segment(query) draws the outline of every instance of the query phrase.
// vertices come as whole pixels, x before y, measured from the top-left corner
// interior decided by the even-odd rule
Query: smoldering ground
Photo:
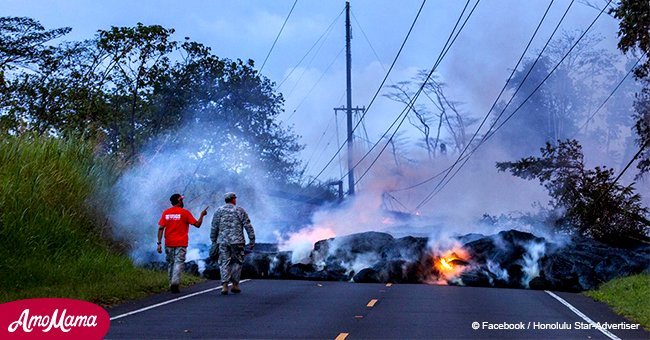
[[[123,174],[115,188],[117,200],[120,204],[110,214],[118,237],[129,240],[133,246],[132,256],[135,262],[141,263],[160,258],[153,247],[157,221],[161,211],[169,205],[167,199],[174,191],[186,195],[186,207],[196,215],[206,206],[211,206],[203,228],[191,230],[188,261],[207,258],[206,247],[209,242],[209,222],[215,209],[223,203],[222,193],[235,190],[240,198],[239,204],[248,210],[260,242],[279,243],[280,250],[293,251],[293,263],[307,262],[317,241],[330,238],[371,231],[387,232],[396,237],[411,236],[427,237],[429,251],[441,253],[455,244],[459,235],[475,234],[492,235],[505,230],[527,231],[558,244],[565,244],[569,237],[555,233],[540,220],[524,217],[533,216],[546,206],[549,198],[544,189],[536,181],[526,181],[495,170],[495,162],[513,160],[513,155],[523,154],[516,143],[487,142],[456,175],[434,177],[455,163],[457,155],[453,152],[430,159],[419,147],[408,147],[394,153],[375,150],[362,160],[365,150],[358,147],[354,162],[361,161],[355,169],[359,180],[357,195],[347,198],[342,204],[332,203],[306,209],[296,209],[305,204],[287,199],[278,193],[283,188],[269,188],[267,183],[251,173],[266,171],[252,158],[245,159],[246,169],[227,168],[205,156],[208,151],[204,145],[165,146],[169,137],[160,137],[141,152],[139,162]],[[618,131],[611,152],[594,152],[585,158],[596,163],[622,164],[624,148],[629,146],[630,131]],[[607,125],[609,112],[604,112],[592,120],[592,133],[581,133],[580,138],[586,150],[603,151],[599,129]],[[529,280],[539,269],[539,261],[547,249],[536,244],[526,245],[525,272]],[[536,113],[525,106],[506,126],[514,131],[530,123],[524,117]],[[475,93],[466,93],[467,98],[481,98],[480,102],[490,103],[481,89],[447,80],[450,88],[473,88]],[[588,109],[599,102],[594,98],[581,113],[573,116],[576,121],[587,118],[591,113]],[[186,126],[178,134],[202,135],[201,127]],[[499,278],[504,278],[503,269],[491,261],[485,263]],[[371,257],[345,265],[358,270],[359,262],[371,262]],[[487,222],[482,216],[497,216]],[[600,88],[593,93],[606,93],[606,89]],[[463,113],[472,118],[479,113]],[[467,132],[473,131],[474,125],[469,124]],[[300,210],[310,216],[298,216]],[[245,170],[249,176],[241,176]],[[474,102],[469,107],[478,107]],[[330,179],[320,179],[325,183]]]
[[[416,163],[396,162],[393,155],[375,153],[359,164],[361,170],[379,156],[372,169],[359,184],[358,194],[340,203],[332,202],[316,208],[310,218],[310,223],[301,228],[296,215],[296,202],[280,199],[265,182],[225,182],[216,187],[205,185],[211,176],[233,178],[220,167],[200,158],[200,151],[192,147],[177,148],[173,152],[157,145],[141,155],[141,164],[122,175],[115,189],[120,205],[112,216],[118,235],[133,242],[132,258],[138,264],[163,261],[153,246],[157,228],[155,224],[162,210],[169,206],[167,198],[172,191],[186,194],[186,207],[196,214],[209,204],[211,213],[222,201],[222,193],[237,190],[242,206],[248,209],[260,242],[277,243],[279,249],[248,256],[245,274],[251,277],[333,280],[353,280],[357,282],[408,282],[568,290],[575,291],[593,288],[601,281],[647,269],[644,252],[617,251],[592,241],[572,240],[569,235],[557,233],[534,216],[549,199],[543,188],[533,181],[526,181],[496,171],[493,160],[505,157],[499,147],[491,147],[474,159],[442,190],[436,193],[436,181],[427,181],[434,174],[442,172],[455,162],[454,156]],[[187,261],[195,261],[198,271],[211,278],[218,274],[214,263],[208,260],[210,212],[202,229],[191,229]],[[286,224],[273,224],[273,218],[282,219]],[[433,198],[425,204],[421,204],[428,196]],[[560,263],[572,263],[571,267],[561,266]],[[409,190],[400,190],[425,183]]]

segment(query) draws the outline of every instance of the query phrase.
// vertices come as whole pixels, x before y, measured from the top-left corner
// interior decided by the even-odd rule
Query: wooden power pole
[[[351,81],[351,36],[350,13],[350,2],[346,0],[346,74],[347,96],[347,137],[348,159],[348,195],[355,195],[355,191],[354,184],[355,186],[353,163],[353,139],[352,116],[352,104]]]
[[[352,107],[351,64],[351,36],[350,13],[350,4],[347,0],[345,9],[346,11],[346,77],[347,99],[347,104],[345,108],[334,108],[335,112],[340,110],[342,111],[346,111],[347,121],[347,145],[348,155],[347,159],[348,163],[348,195],[355,195],[355,186],[353,156],[353,121],[352,112],[364,112],[366,108]]]

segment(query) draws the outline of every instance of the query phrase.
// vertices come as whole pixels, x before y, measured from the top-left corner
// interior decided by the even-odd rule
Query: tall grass
[[[103,210],[99,205],[111,203],[108,193],[115,174],[109,162],[96,159],[91,144],[80,140],[66,140],[37,136],[7,137],[0,141],[0,257],[0,302],[29,297],[70,297],[105,303],[136,297],[152,291],[163,290],[167,284],[165,274],[134,268],[130,260],[124,255],[111,251],[110,230],[99,212]]]

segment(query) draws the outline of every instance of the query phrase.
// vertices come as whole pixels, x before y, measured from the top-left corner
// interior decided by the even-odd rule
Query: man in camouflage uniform
[[[236,206],[236,193],[230,192],[224,195],[226,204],[217,209],[213,217],[210,237],[212,242],[217,244],[219,252],[218,261],[221,276],[222,288],[221,294],[225,295],[228,294],[228,283],[232,282],[231,293],[240,293],[241,291],[239,284],[243,261],[244,261],[244,250],[245,240],[243,230],[245,229],[250,242],[249,246],[252,251],[255,243],[255,234],[248,215],[244,209]]]

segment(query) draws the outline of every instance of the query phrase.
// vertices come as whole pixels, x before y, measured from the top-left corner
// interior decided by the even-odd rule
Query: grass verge
[[[167,290],[167,273],[136,268],[123,250],[111,238],[112,232],[108,217],[103,214],[111,210],[110,191],[118,172],[109,160],[96,158],[92,144],[79,140],[69,140],[37,136],[7,137],[0,140],[0,237],[0,303],[21,299],[39,297],[61,297],[81,299],[104,305],[108,305]],[[184,275],[184,285],[203,280],[197,277]]]
[[[611,306],[616,312],[642,325],[645,329],[650,330],[650,274],[639,274],[637,275],[615,279],[604,284],[597,290],[585,292],[584,294],[596,300],[604,302]]]
[[[0,292],[0,302],[5,302],[23,299],[41,297],[61,297],[85,300],[107,307],[115,305],[125,301],[141,298],[153,294],[168,291],[168,280],[166,272],[143,269],[134,266],[129,258],[123,255],[117,255],[104,252],[95,252],[73,259],[62,266],[58,261],[43,262],[38,265],[39,270],[37,280],[43,284],[33,284],[28,287],[17,287],[13,290]],[[205,281],[205,279],[196,276],[184,274],[182,278],[181,287]],[[33,276],[35,264],[28,260],[18,270]]]

